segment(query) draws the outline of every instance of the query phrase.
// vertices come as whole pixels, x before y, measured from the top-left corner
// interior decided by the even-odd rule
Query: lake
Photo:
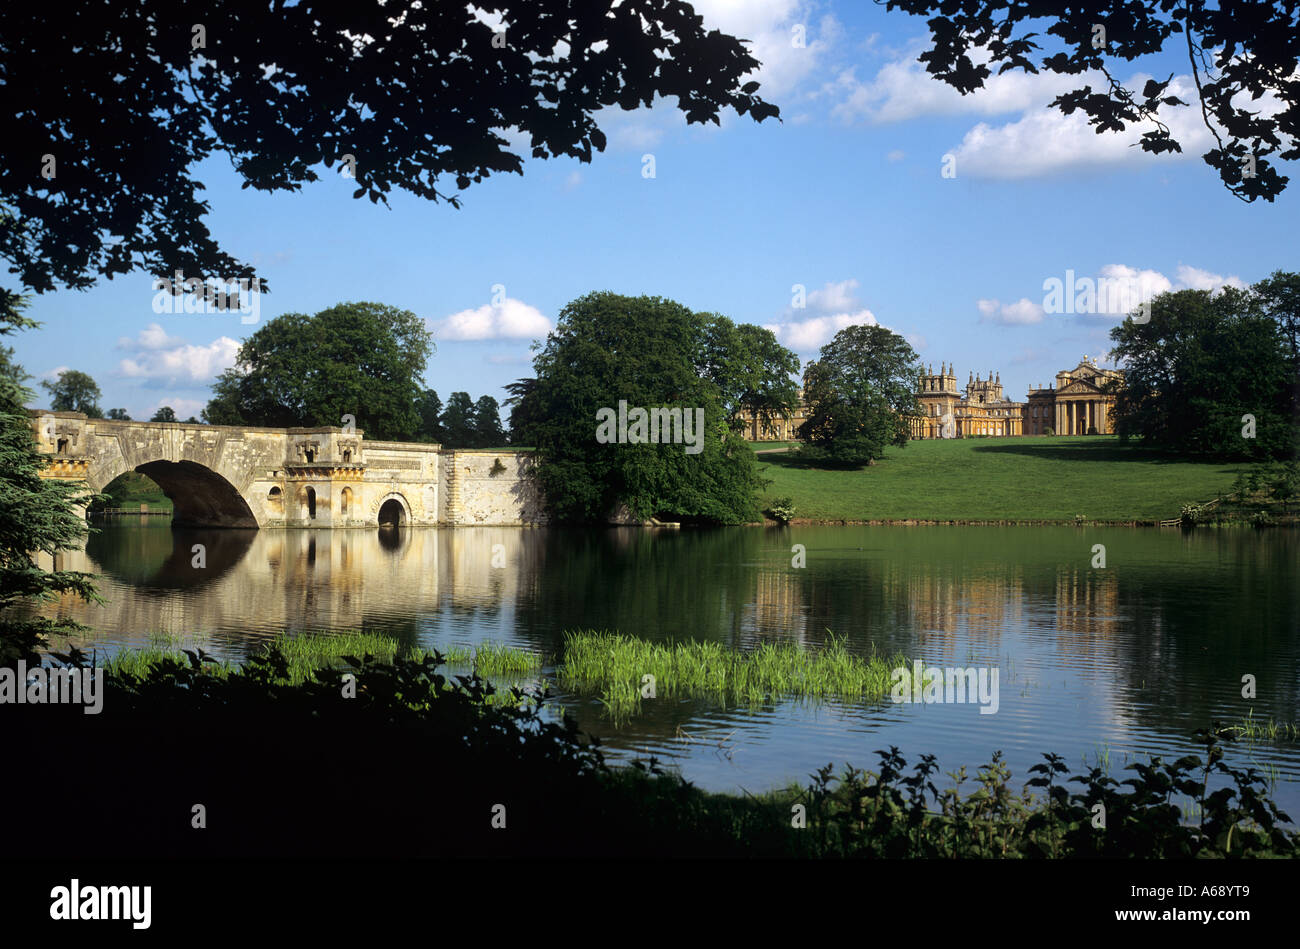
[[[1127,762],[1201,752],[1190,736],[1213,720],[1300,722],[1300,609],[1297,561],[1300,533],[1289,531],[1012,527],[814,527],[687,530],[447,529],[288,531],[181,530],[142,518],[99,527],[83,551],[62,556],[60,566],[102,574],[103,607],[58,600],[46,612],[75,618],[95,631],[76,644],[105,651],[148,644],[152,633],[178,635],[220,657],[237,658],[285,630],[371,630],[428,647],[497,641],[555,656],[567,629],[592,627],[658,640],[699,638],[744,648],[770,640],[820,645],[832,631],[857,651],[897,652],[941,666],[997,668],[1001,693],[996,714],[981,714],[978,704],[812,703],[786,700],[757,709],[725,709],[702,701],[648,701],[643,715],[616,728],[596,701],[557,694],[585,730],[600,735],[614,758],[654,755],[706,789],[755,791],[798,780],[828,762],[875,768],[875,750],[897,745],[912,764],[924,753],[935,753],[944,772],[965,764],[971,775],[1000,748],[1019,787],[1042,752],[1059,752],[1075,770],[1104,760],[1120,780]],[[1300,742],[1280,740],[1238,745],[1228,759],[1270,772],[1278,804],[1300,819]],[[1255,676],[1256,698],[1242,698],[1244,675]],[[796,543],[806,548],[806,566],[792,567]],[[194,568],[194,546],[203,544],[206,567]],[[1094,567],[1095,544],[1105,547],[1105,568]]]

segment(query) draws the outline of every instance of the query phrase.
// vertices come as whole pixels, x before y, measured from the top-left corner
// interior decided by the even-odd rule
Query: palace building
[[[767,441],[790,441],[798,439],[797,431],[807,418],[807,407],[803,400],[803,388],[797,390],[797,404],[791,416],[787,418],[775,417],[770,424],[765,424],[753,413],[748,410],[743,410],[740,416],[744,424],[741,434],[743,439],[754,442]]]
[[[912,438],[1035,435],[1051,433],[1066,435],[1107,434],[1111,432],[1110,416],[1115,396],[1106,389],[1109,381],[1122,381],[1122,372],[1099,368],[1086,356],[1075,368],[1058,372],[1055,385],[1032,387],[1023,403],[1004,398],[999,373],[984,379],[977,375],[970,377],[964,391],[958,392],[954,367],[942,365],[939,375],[929,371],[920,376],[917,395],[925,417],[912,421]]]
[[[930,368],[919,376],[917,395],[924,417],[911,419],[911,437],[917,439],[1058,434],[1064,435],[1111,434],[1111,414],[1115,396],[1107,390],[1109,382],[1123,380],[1123,372],[1099,368],[1086,355],[1076,367],[1057,373],[1054,385],[1030,387],[1024,402],[1005,398],[999,372],[990,372],[987,378],[971,373],[964,388],[959,390],[955,368],[942,362],[938,375]],[[742,437],[749,441],[797,440],[797,430],[808,416],[801,388],[798,405],[790,418],[776,418],[766,427],[750,412],[743,413]]]
[[[954,368],[941,363],[941,372],[933,375],[932,368],[920,377],[917,395],[925,417],[911,420],[911,433],[913,438],[969,437],[977,435],[1005,436],[1022,434],[1023,411],[1025,404],[1004,398],[999,374],[990,373],[988,380],[976,375],[969,376],[964,392],[959,392]]]

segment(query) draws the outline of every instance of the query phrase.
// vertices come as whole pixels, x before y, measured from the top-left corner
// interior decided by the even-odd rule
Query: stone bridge
[[[41,450],[51,457],[44,476],[79,481],[97,494],[124,472],[138,471],[155,481],[174,505],[173,523],[179,526],[261,528],[364,528],[387,524],[422,526],[506,526],[540,524],[546,520],[539,488],[531,476],[532,456],[511,451],[443,450],[440,445],[366,440],[362,431],[339,428],[266,428],[91,419],[81,413],[28,410]]]

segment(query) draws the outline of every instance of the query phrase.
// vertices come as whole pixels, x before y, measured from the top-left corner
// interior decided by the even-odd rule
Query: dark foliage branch
[[[461,190],[498,172],[522,173],[523,162],[502,133],[518,130],[535,158],[565,156],[587,161],[607,144],[593,114],[604,107],[634,108],[673,98],[689,123],[717,122],[726,107],[760,121],[779,111],[755,95],[759,84],[741,80],[759,66],[740,39],[703,27],[702,19],[682,0],[506,0],[482,4],[505,24],[504,42],[464,4],[407,0],[341,3],[215,0],[197,9],[165,0],[125,3],[84,0],[73,5],[9,4],[0,38],[0,251],[25,286],[42,293],[60,284],[77,289],[140,268],[158,275],[252,280],[255,272],[220,248],[202,219],[211,208],[190,169],[214,154],[225,154],[247,188],[292,192],[319,178],[319,167],[354,170],[354,197],[382,201],[397,187],[428,200],[460,203],[445,180]]]
[[[1148,80],[1140,92],[1129,89],[1112,76],[1111,63],[1131,61],[1166,50],[1187,57],[1203,121],[1216,143],[1202,158],[1217,171],[1229,191],[1244,201],[1275,200],[1289,182],[1270,159],[1290,161],[1300,158],[1300,5],[1296,0],[1156,0],[1086,0],[1065,5],[1038,0],[1010,3],[987,0],[883,0],[885,7],[927,17],[933,45],[919,57],[928,72],[965,94],[981,88],[988,77],[1014,69],[1076,76],[1095,69],[1106,78],[1106,88],[1097,91],[1090,83],[1058,96],[1051,104],[1067,115],[1081,111],[1098,133],[1151,124],[1140,140],[1141,149],[1156,154],[1183,150],[1159,115],[1160,107],[1187,105],[1167,91],[1172,78]],[[1037,29],[1042,28],[1063,50],[1043,56]],[[1279,110],[1269,116],[1259,102],[1266,95],[1277,98]],[[1093,45],[1098,25],[1105,29],[1105,44]],[[987,53],[988,63],[974,61],[973,49]]]

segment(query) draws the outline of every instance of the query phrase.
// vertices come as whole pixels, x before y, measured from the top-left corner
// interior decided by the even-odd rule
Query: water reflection
[[[81,646],[143,644],[154,631],[182,635],[219,655],[235,656],[284,630],[377,629],[425,646],[503,640],[554,655],[567,628],[606,628],[655,639],[703,638],[743,647],[772,638],[819,644],[831,629],[860,651],[900,652],[942,665],[996,665],[1002,673],[999,714],[981,717],[971,706],[808,707],[785,702],[756,712],[717,709],[700,703],[663,703],[623,729],[612,729],[590,701],[571,701],[583,725],[606,736],[612,746],[675,757],[704,786],[753,787],[804,776],[830,759],[871,765],[874,749],[895,743],[914,754],[935,751],[944,767],[980,763],[1000,747],[1019,774],[1045,750],[1081,757],[1109,747],[1118,773],[1122,755],[1194,753],[1187,736],[1213,719],[1300,720],[1300,616],[1296,595],[1297,533],[1288,532],[1024,528],[803,528],[694,531],[391,528],[377,531],[174,531],[163,525],[107,527],[62,566],[101,574],[106,605],[89,607],[66,598],[49,608],[96,630]],[[1275,765],[1283,779],[1300,777],[1300,758],[1294,743],[1256,750],[1257,764]],[[1241,698],[1241,675],[1258,679],[1258,699]],[[1091,568],[1092,547],[1106,545],[1108,568]],[[1300,805],[1292,783],[1276,792],[1298,814]],[[806,545],[806,567],[792,567],[792,545]],[[206,547],[207,567],[193,567],[195,544]],[[506,566],[492,565],[498,544]],[[733,731],[732,747],[717,741]]]

